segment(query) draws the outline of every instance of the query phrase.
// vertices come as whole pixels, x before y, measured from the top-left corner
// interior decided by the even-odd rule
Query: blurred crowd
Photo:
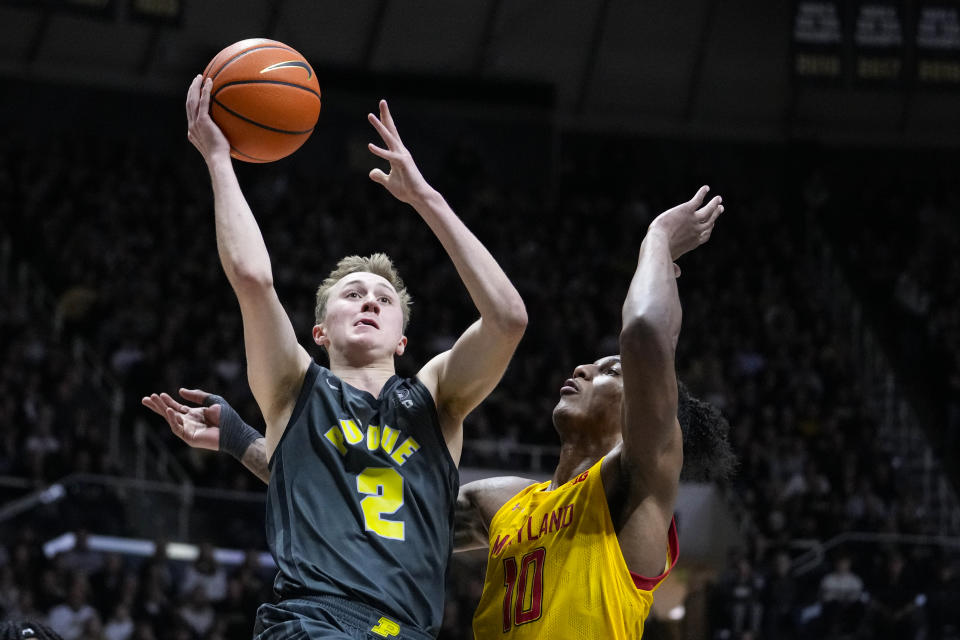
[[[952,162],[941,154],[933,154],[921,170],[905,171],[886,153],[865,161],[850,176],[851,185],[839,185],[837,179],[827,179],[828,170],[813,175],[807,186],[815,194],[824,224],[839,249],[838,254],[872,316],[886,318],[880,325],[883,342],[910,386],[916,404],[922,408],[926,421],[943,427],[928,433],[936,446],[954,456],[960,455],[960,272],[960,228],[956,213],[960,207],[960,193],[951,174]]]
[[[167,557],[163,541],[158,543],[154,555],[142,558],[94,551],[89,548],[85,531],[78,531],[75,547],[48,558],[38,554],[31,530],[25,529],[3,554],[4,563],[0,568],[0,609],[3,619],[39,621],[45,623],[65,640],[193,640],[197,638],[225,640],[250,637],[257,606],[271,596],[272,571],[261,568],[257,552],[249,552],[240,565],[227,568],[215,561],[213,545],[202,544],[193,562],[173,561]]]
[[[729,420],[740,469],[726,490],[744,515],[745,544],[707,588],[711,638],[958,637],[956,559],[925,546],[845,548],[802,575],[791,569],[801,541],[826,541],[844,531],[938,534],[922,497],[902,476],[900,454],[876,435],[878,421],[853,373],[851,352],[816,302],[824,296],[806,262],[807,216],[838,190],[797,175],[777,149],[738,149],[738,162],[720,164],[729,150],[708,153],[667,143],[616,144],[586,136],[568,138],[558,159],[508,157],[511,148],[535,144],[536,134],[503,142],[476,135],[446,140],[415,121],[406,140],[426,176],[498,259],[525,299],[531,321],[525,339],[497,391],[467,419],[466,438],[554,446],[551,412],[561,383],[576,365],[616,351],[621,306],[646,226],[659,211],[690,197],[702,182],[723,195],[727,210],[709,244],[680,262],[684,319],[677,359],[680,376],[695,394],[720,407]],[[128,426],[142,419],[161,434],[198,486],[259,491],[259,482],[229,457],[190,451],[138,403],[143,394],[195,386],[224,395],[255,427],[263,426],[246,384],[239,310],[217,260],[209,182],[199,155],[184,145],[64,136],[37,150],[11,132],[0,149],[4,277],[0,279],[0,475],[26,478],[38,486],[74,472],[126,474],[136,445]],[[365,177],[374,160],[359,153],[368,132],[356,130],[325,152],[347,160],[319,169],[309,153],[275,166],[239,167],[241,181],[271,253],[277,290],[304,345],[309,344],[315,287],[342,255],[386,250],[394,259],[414,296],[408,353],[397,363],[401,373],[412,374],[433,354],[448,347],[476,314],[439,244],[414,213]],[[67,638],[247,638],[256,604],[269,599],[271,578],[251,562],[229,570],[213,561],[209,544],[195,563],[184,565],[159,555],[146,561],[76,549],[49,559],[39,551],[44,535],[20,525],[0,550],[0,616],[45,618]],[[910,202],[917,243],[899,254],[877,226],[853,265],[878,264],[878,251],[890,257],[876,285],[926,319],[932,341],[953,359],[951,384],[958,385],[957,266],[957,211],[957,201]],[[450,583],[444,638],[469,638],[469,623],[483,580],[476,562],[456,562]],[[94,496],[70,518],[49,516],[48,525],[126,535],[121,495]],[[123,391],[117,455],[110,455],[110,397],[95,383],[88,352]],[[462,464],[513,469],[524,463],[508,454],[480,455],[467,445]],[[196,540],[247,548],[251,540],[231,540],[229,530],[193,531]],[[42,301],[21,268],[26,263],[52,295]]]

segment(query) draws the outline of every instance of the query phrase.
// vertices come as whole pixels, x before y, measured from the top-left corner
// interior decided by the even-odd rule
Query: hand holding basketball
[[[210,93],[212,85],[212,81],[208,79],[204,81],[199,73],[194,79],[189,88],[186,103],[188,130],[187,136],[190,141],[200,152],[208,164],[218,156],[230,156],[230,144],[218,126],[213,121],[209,114]]]
[[[433,190],[423,177],[416,165],[411,154],[403,145],[386,101],[382,99],[379,104],[380,110],[380,118],[370,112],[367,118],[380,135],[388,148],[384,149],[372,143],[367,144],[373,154],[390,162],[390,171],[387,175],[379,168],[372,169],[368,175],[373,181],[384,186],[397,199],[408,204],[424,200]]]

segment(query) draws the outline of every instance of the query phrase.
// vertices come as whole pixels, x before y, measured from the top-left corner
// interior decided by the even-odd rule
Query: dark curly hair
[[[730,426],[717,407],[692,396],[685,384],[678,380],[678,420],[682,430],[684,459],[681,475],[682,480],[695,482],[723,480],[732,476],[738,464],[737,457],[733,452],[728,438]]]
[[[63,640],[60,636],[48,626],[42,623],[34,621],[5,621],[0,623],[0,640],[27,640],[31,639],[40,640]]]

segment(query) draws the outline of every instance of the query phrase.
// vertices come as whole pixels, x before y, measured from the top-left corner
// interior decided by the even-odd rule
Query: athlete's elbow
[[[512,301],[502,307],[496,315],[493,322],[499,333],[505,336],[513,338],[518,341],[523,335],[526,329],[528,322],[528,315],[523,301],[518,298],[516,301]]]
[[[621,353],[639,351],[647,352],[651,350],[667,350],[671,348],[671,333],[667,322],[661,317],[654,313],[636,313],[625,320],[619,336],[619,341]]]
[[[506,316],[505,323],[507,330],[519,338],[523,335],[528,324],[528,315],[523,301],[518,299],[510,307]]]
[[[250,292],[252,293],[273,288],[274,284],[272,273],[269,267],[265,268],[249,264],[234,264],[227,272],[228,279],[235,291],[239,294]]]

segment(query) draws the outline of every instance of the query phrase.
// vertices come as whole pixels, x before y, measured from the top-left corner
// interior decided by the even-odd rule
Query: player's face
[[[387,280],[380,276],[367,272],[357,272],[346,275],[331,288],[323,322],[314,328],[314,340],[333,354],[340,353],[349,357],[356,355],[378,357],[395,354],[402,355],[406,342],[403,332],[403,315],[397,292]]]
[[[592,423],[619,427],[623,394],[622,371],[619,356],[608,356],[589,364],[584,364],[575,368],[572,378],[567,379],[560,388],[561,397],[554,410],[554,415],[561,414],[586,418]]]

